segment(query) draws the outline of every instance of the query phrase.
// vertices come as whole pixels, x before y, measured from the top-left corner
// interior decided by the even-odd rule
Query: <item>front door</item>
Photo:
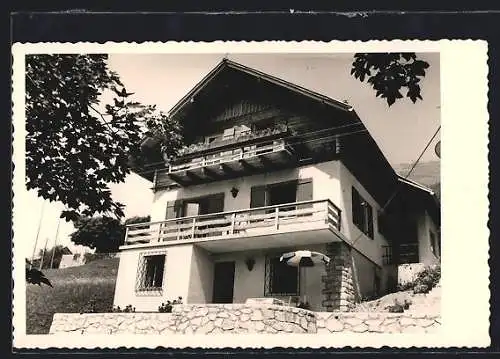
[[[219,262],[214,264],[214,272],[213,295],[213,303],[232,303],[233,301],[234,280],[235,268],[235,261],[229,262]]]

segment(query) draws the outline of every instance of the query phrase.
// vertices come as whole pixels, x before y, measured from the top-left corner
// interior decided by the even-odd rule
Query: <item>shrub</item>
[[[427,293],[436,286],[440,279],[440,266],[429,266],[424,268],[421,272],[419,272],[414,280],[404,284],[398,286],[398,291],[403,291],[412,290],[415,294],[420,293]]]
[[[123,309],[120,308],[120,306],[117,306],[113,307],[113,312],[124,313],[130,313],[135,312],[135,307],[129,304]]]
[[[173,305],[180,304],[182,304],[182,297],[179,296],[178,299],[176,299],[172,301],[168,300],[166,303],[162,303],[158,308],[158,312],[163,313],[171,313],[172,311]]]
[[[390,306],[386,308],[391,313],[403,313],[406,309],[407,311],[412,303],[411,301],[405,300],[403,304],[400,303],[396,300],[394,300],[394,305]]]
[[[84,260],[85,264],[87,264],[93,261],[105,259],[108,259],[116,257],[116,253],[96,253],[86,252],[84,255]]]

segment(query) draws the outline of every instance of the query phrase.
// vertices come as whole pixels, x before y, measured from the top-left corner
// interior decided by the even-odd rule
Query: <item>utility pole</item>
[[[44,258],[46,251],[47,246],[49,238],[50,237],[46,237],[46,238],[42,254],[40,262],[39,269],[41,271],[43,266]]]
[[[59,230],[61,218],[59,217],[56,231],[56,235],[54,243],[54,245],[51,258],[50,266],[51,270],[53,267],[54,257],[57,244]]]
[[[32,255],[30,266],[30,270],[32,268],[37,246],[39,235],[39,234],[41,227],[42,220],[44,212],[45,199],[42,203],[41,213],[38,226],[35,242]]]

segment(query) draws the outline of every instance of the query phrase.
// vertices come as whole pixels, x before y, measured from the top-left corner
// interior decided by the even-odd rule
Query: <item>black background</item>
[[[488,40],[490,139],[489,155],[490,167],[490,260],[491,316],[490,335],[493,343],[489,349],[460,348],[440,349],[413,349],[403,350],[343,349],[343,356],[351,356],[361,352],[370,357],[393,356],[409,358],[422,355],[459,356],[483,356],[492,352],[500,353],[500,322],[498,318],[498,294],[495,285],[499,278],[497,229],[499,223],[498,214],[496,175],[497,134],[499,112],[498,103],[500,36],[500,13],[477,1],[471,1],[468,8],[447,7],[437,2],[420,2],[403,7],[397,3],[382,5],[377,2],[378,9],[367,7],[355,7],[344,2],[335,2],[336,8],[313,8],[313,2],[307,0],[306,5],[289,3],[269,9],[255,1],[245,7],[237,1],[232,4],[202,6],[185,2],[181,4],[160,7],[159,2],[153,4],[125,2],[113,7],[103,1],[71,2],[71,9],[68,1],[42,1],[34,4],[13,3],[1,23],[8,32],[6,78],[10,91],[11,87],[10,45],[15,42],[69,42],[146,41],[293,40],[400,40],[479,39]],[[299,350],[283,348],[261,352],[253,350],[242,350],[239,355],[253,356],[257,354],[275,357],[314,355],[337,355],[341,350]],[[234,348],[225,350],[155,350],[174,357],[188,356],[226,356],[237,352]],[[1,298],[7,301],[2,307],[3,322],[11,324],[11,293],[7,288],[12,284],[8,275]],[[3,240],[5,263],[11,264],[11,230],[6,230],[7,237]],[[4,121],[6,128],[1,134],[7,138],[1,142],[5,147],[3,153],[11,154],[10,131],[9,121]],[[67,357],[67,351],[55,349],[41,352],[50,357]],[[88,355],[99,352],[99,357],[110,357],[119,353],[109,350],[98,351],[80,350]],[[16,356],[41,356],[40,351],[15,349]],[[11,98],[5,95],[7,118],[11,118]],[[119,354],[137,357],[139,352],[122,349]],[[470,277],[462,279],[466,291],[468,281],[474,280],[473,267]],[[12,338],[4,347],[7,355],[11,353]],[[12,174],[8,161],[2,161],[6,166],[4,173]],[[141,356],[151,356],[153,350],[140,351]],[[5,198],[10,210],[12,205],[11,198]],[[5,224],[12,219],[9,215]],[[7,267],[4,273],[11,273]]]

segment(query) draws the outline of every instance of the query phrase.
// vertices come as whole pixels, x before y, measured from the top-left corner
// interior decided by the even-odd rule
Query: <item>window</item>
[[[352,213],[353,223],[365,234],[372,239],[374,238],[373,227],[373,210],[370,204],[365,200],[361,196],[353,186],[352,191]]]
[[[313,183],[311,178],[308,179],[303,179],[260,186],[255,186],[251,188],[251,198],[250,207],[252,208],[298,202],[313,200],[313,194],[312,189]]]
[[[140,254],[136,285],[136,291],[161,292],[163,288],[164,278],[164,273],[166,254],[164,253],[153,253],[149,254]]]
[[[265,296],[275,295],[278,296],[286,296],[299,295],[299,272],[297,267],[290,266],[283,262],[280,262],[279,255],[275,257],[267,257],[266,263]]]
[[[436,235],[431,231],[429,231],[430,245],[432,253],[437,257],[439,257],[439,247],[438,249],[437,244]]]

